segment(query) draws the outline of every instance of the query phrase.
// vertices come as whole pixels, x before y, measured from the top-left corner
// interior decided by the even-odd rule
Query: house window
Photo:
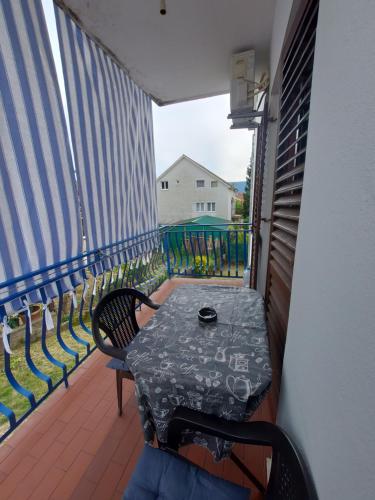
[[[168,181],[162,181],[161,184],[161,189],[164,190],[168,190]]]
[[[210,212],[215,212],[216,210],[216,202],[207,202],[207,211]]]
[[[217,188],[218,186],[218,181],[211,181],[211,188]]]
[[[193,211],[198,212],[204,212],[204,202],[198,202],[193,204]]]
[[[196,180],[196,187],[199,188],[204,188],[205,186],[205,181],[203,180]]]

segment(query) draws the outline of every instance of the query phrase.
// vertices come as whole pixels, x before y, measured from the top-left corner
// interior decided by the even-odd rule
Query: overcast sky
[[[244,181],[246,177],[246,169],[251,156],[252,132],[245,130],[230,130],[231,121],[227,119],[229,111],[229,94],[227,95],[193,101],[161,107],[153,104],[156,169],[157,176],[165,170],[181,155],[185,154],[214,172],[228,181]],[[60,85],[64,86],[57,34],[52,0],[42,0],[45,12]],[[63,95],[64,107],[66,112],[65,94]]]
[[[185,154],[214,172],[228,181],[240,181],[246,179],[246,168],[250,160],[252,132],[245,130],[230,130],[231,121],[227,119],[229,108],[229,95],[215,97],[161,107],[153,105],[154,119],[154,128],[156,159],[156,170],[158,176],[175,161],[181,154]]]

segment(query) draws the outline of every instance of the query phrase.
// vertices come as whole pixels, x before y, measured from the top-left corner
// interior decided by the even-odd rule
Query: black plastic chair
[[[173,490],[176,479],[168,472],[173,470],[174,476],[178,475],[178,461],[184,470],[180,475],[180,480],[182,475],[194,482],[192,486],[185,482],[184,490],[194,491],[194,498],[217,498],[224,499],[248,498],[250,491],[211,475],[192,464],[186,465],[187,459],[176,455],[183,431],[196,431],[222,438],[229,441],[253,445],[272,446],[272,463],[269,481],[266,488],[260,482],[232,452],[231,458],[242,471],[261,492],[266,500],[317,500],[317,496],[307,468],[300,453],[289,437],[280,427],[268,422],[234,422],[201,413],[187,408],[179,407],[175,412],[170,422],[168,430],[168,441],[164,450],[149,449],[144,451],[139,462],[142,467],[137,467],[129,483],[123,498],[127,500],[150,498],[142,493],[146,488],[152,487],[152,482],[158,488],[164,484],[163,498],[173,498],[168,495],[169,489]],[[153,476],[157,474],[156,469],[161,469],[160,477],[148,477],[144,467],[153,471]],[[148,463],[144,460],[144,455],[154,458],[154,464]],[[193,474],[189,474],[187,467],[194,468]],[[157,496],[159,492],[154,490],[150,492]],[[164,462],[163,469],[157,464]],[[231,485],[236,489],[230,490]],[[181,492],[181,499],[185,498]]]
[[[122,378],[133,380],[133,377],[126,363],[126,355],[124,350],[139,332],[139,327],[136,318],[136,312],[137,302],[144,304],[153,309],[157,310],[160,306],[151,301],[146,295],[134,289],[128,288],[123,288],[111,291],[102,298],[95,309],[92,320],[92,331],[94,340],[98,348],[104,353],[111,357],[112,359],[107,366],[116,370],[116,383],[119,415],[122,416]],[[101,333],[101,330],[106,335],[111,343],[105,341]]]

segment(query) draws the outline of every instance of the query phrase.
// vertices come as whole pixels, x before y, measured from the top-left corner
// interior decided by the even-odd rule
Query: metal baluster
[[[137,256],[136,263],[136,270],[135,275],[136,283],[136,287],[140,288],[142,283],[141,284],[142,274],[142,256],[140,252],[139,251]]]
[[[222,230],[220,230],[219,232],[219,236],[220,254],[220,276],[223,276],[223,268],[224,264],[223,259],[223,249],[222,234]]]
[[[123,288],[124,286],[124,281],[126,277],[127,273],[127,270],[128,264],[127,260],[125,260],[123,269],[122,270],[122,275],[121,286],[119,287]]]
[[[188,272],[189,266],[189,255],[190,255],[186,245],[186,231],[183,231],[182,235],[182,239],[185,253],[186,264],[184,274],[185,272],[185,276]]]
[[[114,269],[115,265],[114,267],[113,257],[112,256],[107,259],[110,261],[111,268],[110,271],[110,275],[108,281],[107,293],[109,293],[111,289],[111,286],[113,282]]]
[[[131,277],[131,285],[133,288],[137,288],[138,282],[138,257],[137,255],[133,261],[132,260]]]
[[[208,231],[204,230],[204,240],[206,255],[207,260],[206,271],[206,276],[208,276],[210,262],[209,259],[208,245],[207,238],[207,232]]]
[[[58,360],[53,356],[49,350],[46,342],[47,332],[47,327],[46,316],[47,312],[45,308],[43,311],[42,325],[41,338],[41,344],[44,355],[48,359],[50,363],[56,366],[62,370],[62,377],[64,381],[66,389],[68,387],[67,372],[67,368],[66,364]],[[47,304],[47,298],[44,289],[41,289],[41,295],[44,303]],[[48,305],[45,306],[48,307]]]
[[[7,406],[0,402],[0,413],[4,415],[7,419],[9,423],[9,427],[8,431],[5,432],[5,435],[3,435],[1,440],[5,438],[16,426],[17,425],[15,413]]]
[[[227,233],[227,256],[228,272],[228,276],[230,276],[231,259],[230,244],[230,231],[228,228]]]
[[[90,343],[87,341],[78,336],[74,329],[73,324],[74,309],[75,310],[73,295],[70,308],[69,323],[69,330],[72,337],[76,342],[80,344],[85,346],[86,348],[87,353],[85,357],[90,353]],[[75,293],[73,290],[73,294]]]
[[[116,279],[113,280],[114,285],[114,289],[116,289],[118,288],[118,284],[120,272],[121,263],[120,260],[117,266],[116,267]],[[120,259],[120,258],[118,255],[118,259]]]
[[[4,349],[4,371],[8,381],[14,390],[24,397],[28,399],[31,408],[34,408],[36,405],[35,397],[33,393],[18,382],[13,374],[11,366],[11,361],[10,354]]]
[[[81,298],[79,310],[79,323],[83,330],[87,333],[91,335],[91,328],[87,327],[83,319],[83,314],[84,306],[86,302],[86,298],[84,296],[85,293],[87,293],[88,282],[87,276],[85,270],[82,271],[82,276],[84,281]]]
[[[137,252],[137,250],[135,247],[135,252],[136,256],[134,262],[134,264],[132,276],[133,287],[136,288],[138,287],[139,283],[138,276],[139,278],[139,256]]]
[[[180,259],[178,267],[178,274],[182,273],[181,272],[181,269],[183,264],[182,263],[182,258],[183,260],[182,254],[179,243],[177,235],[178,234],[180,235],[182,233],[178,233],[177,230],[175,233],[175,237],[176,247],[180,256]]]
[[[89,308],[90,317],[92,320],[94,305],[94,303],[97,292],[98,286],[97,279],[97,275],[96,270],[94,265],[91,272],[91,274],[94,278],[93,283],[93,288],[91,294]],[[95,293],[94,295],[94,288],[96,288]]]
[[[145,273],[147,290],[147,294],[148,296],[151,292],[153,282],[153,278],[152,273],[153,273],[152,264],[152,251],[150,257],[150,252],[148,251],[145,256],[146,262],[146,269]]]
[[[158,268],[157,262],[158,258],[157,256],[158,252],[158,248],[154,248],[151,253],[151,261],[150,259],[151,270],[152,274],[154,274]]]
[[[102,267],[102,271],[100,275],[98,277],[98,286],[99,292],[98,297],[98,301],[99,303],[103,295],[103,288],[105,288],[106,284],[106,271],[105,271],[103,263],[101,263]],[[100,282],[99,280],[100,277]]]
[[[112,290],[111,289],[113,274],[113,267],[110,271],[108,281],[107,289],[107,293],[108,293]]]
[[[202,274],[202,264],[203,266],[202,257],[202,253],[200,243],[200,233],[198,230],[196,233],[197,241],[197,243],[199,255],[200,260],[199,273],[200,277]]]
[[[236,229],[235,232],[235,267],[236,277],[240,276],[239,275],[238,269],[239,267],[239,261],[238,242],[238,229]]]
[[[167,258],[165,245],[166,245],[166,234],[165,230],[163,234],[161,231],[161,254],[163,265],[167,267]]]
[[[166,255],[166,262],[167,266],[168,278],[172,277],[171,276],[171,267],[170,263],[169,246],[169,233],[167,232],[165,232],[164,237],[164,251]]]
[[[133,259],[129,260],[128,265],[126,277],[126,287],[131,287],[132,285],[132,275]]]
[[[31,355],[31,333],[32,327],[31,316],[25,311],[26,328],[25,326],[25,358],[28,366],[33,374],[38,378],[47,384],[48,390],[51,391],[52,389],[52,381],[50,377],[46,374],[37,368],[37,367],[33,361]]]
[[[245,228],[243,231],[243,259],[244,273],[247,267],[247,238],[248,232]]]
[[[211,234],[213,247],[214,259],[214,274],[216,277],[217,269],[217,263],[216,246],[216,239],[214,237],[214,233],[213,230]]]
[[[192,255],[192,260],[193,258],[192,264],[193,274],[195,274],[195,261],[196,257],[194,245],[192,238],[193,231],[189,231],[189,235],[190,247]]]
[[[139,285],[143,292],[144,292],[145,283],[146,279],[147,263],[146,261],[146,265],[144,264],[145,258],[144,251],[139,257]]]
[[[70,348],[65,342],[62,337],[61,332],[61,324],[63,305],[63,298],[64,296],[62,290],[60,279],[57,283],[57,287],[59,294],[58,310],[57,315],[56,336],[59,343],[63,350],[68,354],[74,357],[75,361],[75,365],[77,366],[79,361],[79,356],[78,352]]]
[[[174,246],[172,241],[171,234],[173,234],[173,231],[168,233],[169,245],[170,250],[172,251],[173,259],[172,274],[175,274],[176,260],[176,255],[174,250]]]

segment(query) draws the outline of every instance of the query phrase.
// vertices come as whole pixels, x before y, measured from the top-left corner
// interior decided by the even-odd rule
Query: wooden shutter
[[[302,17],[283,62],[282,84],[280,106],[278,140],[275,169],[274,193],[271,228],[266,298],[268,322],[274,373],[274,409],[276,409],[287,328],[295,253],[298,230],[300,208],[303,184],[308,128],[316,28],[318,12],[318,0],[309,2]]]

